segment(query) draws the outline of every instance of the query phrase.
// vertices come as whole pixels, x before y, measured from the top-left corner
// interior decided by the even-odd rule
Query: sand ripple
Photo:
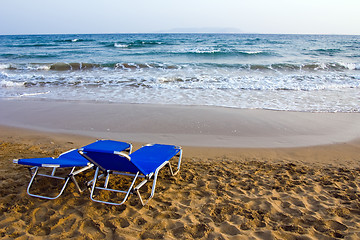
[[[177,177],[170,177],[167,171],[162,171],[159,178],[157,191],[153,200],[143,208],[135,196],[131,196],[127,204],[117,207],[91,202],[87,192],[78,194],[72,183],[58,200],[47,201],[27,196],[26,191],[29,175],[26,168],[10,163],[13,157],[25,157],[55,155],[63,150],[60,146],[38,147],[26,144],[18,144],[2,142],[0,156],[1,171],[0,194],[0,237],[4,239],[57,239],[64,238],[87,239],[211,239],[326,239],[340,238],[360,239],[360,169],[351,169],[329,166],[308,165],[286,161],[276,163],[261,159],[245,159],[241,157],[201,158],[184,158],[182,169]],[[81,176],[84,180],[92,174]]]

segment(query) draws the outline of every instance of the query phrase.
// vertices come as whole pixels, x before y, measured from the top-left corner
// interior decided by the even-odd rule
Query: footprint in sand
[[[239,234],[240,232],[240,231],[236,226],[232,225],[227,222],[224,222],[221,226],[220,228],[221,232],[222,233],[233,236]]]
[[[95,222],[89,219],[88,219],[84,221],[83,222],[80,226],[80,228],[82,232],[87,234],[90,237],[96,239],[101,239],[105,238],[106,235],[103,233],[102,232],[98,224]]]
[[[41,208],[38,208],[33,211],[33,215],[36,223],[47,222],[45,221],[49,220],[51,213],[48,212],[47,208],[43,207],[39,207]]]

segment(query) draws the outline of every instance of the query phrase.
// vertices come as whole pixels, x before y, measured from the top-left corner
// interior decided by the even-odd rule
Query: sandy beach
[[[1,170],[0,237],[7,239],[178,239],[360,239],[360,197],[359,193],[360,179],[360,115],[356,113],[318,113],[284,112],[219,108],[86,103],[37,101],[5,101],[0,101],[0,158]],[[25,191],[30,178],[27,168],[12,163],[13,158],[23,158],[56,156],[62,152],[88,144],[99,138],[104,138],[132,142],[136,150],[142,143],[155,142],[181,145],[184,150],[182,169],[177,176],[171,178],[166,170],[159,175],[156,196],[143,208],[135,196],[131,196],[126,204],[118,207],[92,202],[89,198],[89,192],[78,193],[72,182],[58,200],[44,200],[28,196]],[[82,175],[81,179],[89,179],[94,173],[90,170]]]

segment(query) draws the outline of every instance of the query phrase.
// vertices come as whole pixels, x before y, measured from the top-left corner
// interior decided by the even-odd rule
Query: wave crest
[[[87,63],[67,63],[62,62],[58,63],[55,63],[50,65],[50,70],[64,71],[69,70],[80,70],[97,68],[101,65],[97,64]]]
[[[104,69],[125,70],[148,69],[176,69],[187,68],[189,69],[201,67],[209,68],[246,70],[263,71],[283,71],[287,72],[294,71],[306,71],[310,72],[321,71],[335,72],[360,70],[360,63],[346,63],[342,62],[336,63],[320,63],[298,64],[287,63],[267,64],[234,64],[202,63],[181,65],[181,64],[151,63],[137,63],[133,62],[111,63],[94,63],[74,62],[70,63],[64,62],[59,62],[55,63],[35,63],[23,64],[1,63],[0,66],[0,70],[21,70],[46,71],[50,70],[59,71],[93,70]]]

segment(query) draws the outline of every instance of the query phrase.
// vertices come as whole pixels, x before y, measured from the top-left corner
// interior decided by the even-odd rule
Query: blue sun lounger
[[[96,166],[95,176],[92,182],[90,197],[93,201],[113,205],[120,205],[125,203],[130,194],[137,193],[137,194],[143,206],[154,196],[156,183],[159,172],[166,164],[169,168],[172,176],[176,175],[180,169],[182,155],[182,151],[181,147],[170,145],[154,144],[150,144],[142,147],[136,151],[130,154],[126,154],[118,151],[110,146],[101,148],[96,146],[89,145],[79,149],[79,153]],[[121,175],[131,177],[133,178],[129,188],[119,189],[109,188],[109,180],[111,174]],[[111,200],[99,200],[94,194],[95,190],[100,191],[109,191],[120,195],[125,194],[124,198],[117,201]],[[140,194],[139,189],[147,183],[147,182],[153,178],[153,182],[150,195],[145,203]],[[103,187],[97,186],[97,181],[99,178],[99,174],[100,170],[106,176]],[[177,170],[173,172],[170,161],[174,157],[178,157]],[[136,187],[135,184],[139,178],[145,178]]]
[[[13,162],[17,164],[25,165],[29,166],[30,173],[31,175],[31,179],[27,188],[27,193],[31,196],[46,199],[55,199],[59,197],[64,191],[70,179],[74,182],[75,185],[79,192],[82,192],[74,176],[89,169],[95,166],[87,160],[81,155],[79,154],[77,149],[73,149],[64,153],[63,153],[56,158],[49,157],[43,158],[19,159],[14,159]],[[65,181],[59,193],[55,196],[49,196],[34,194],[30,192],[32,186],[37,176],[39,176]],[[100,140],[86,146],[91,146],[95,144],[99,146],[110,145],[119,152],[126,151],[131,153],[132,145],[128,143],[121,142],[117,142],[110,140]],[[55,175],[57,168],[71,168],[70,172],[64,177]],[[40,168],[46,168],[44,169],[52,168],[51,174],[47,174],[39,173]],[[79,169],[75,171],[76,168],[81,168]]]

